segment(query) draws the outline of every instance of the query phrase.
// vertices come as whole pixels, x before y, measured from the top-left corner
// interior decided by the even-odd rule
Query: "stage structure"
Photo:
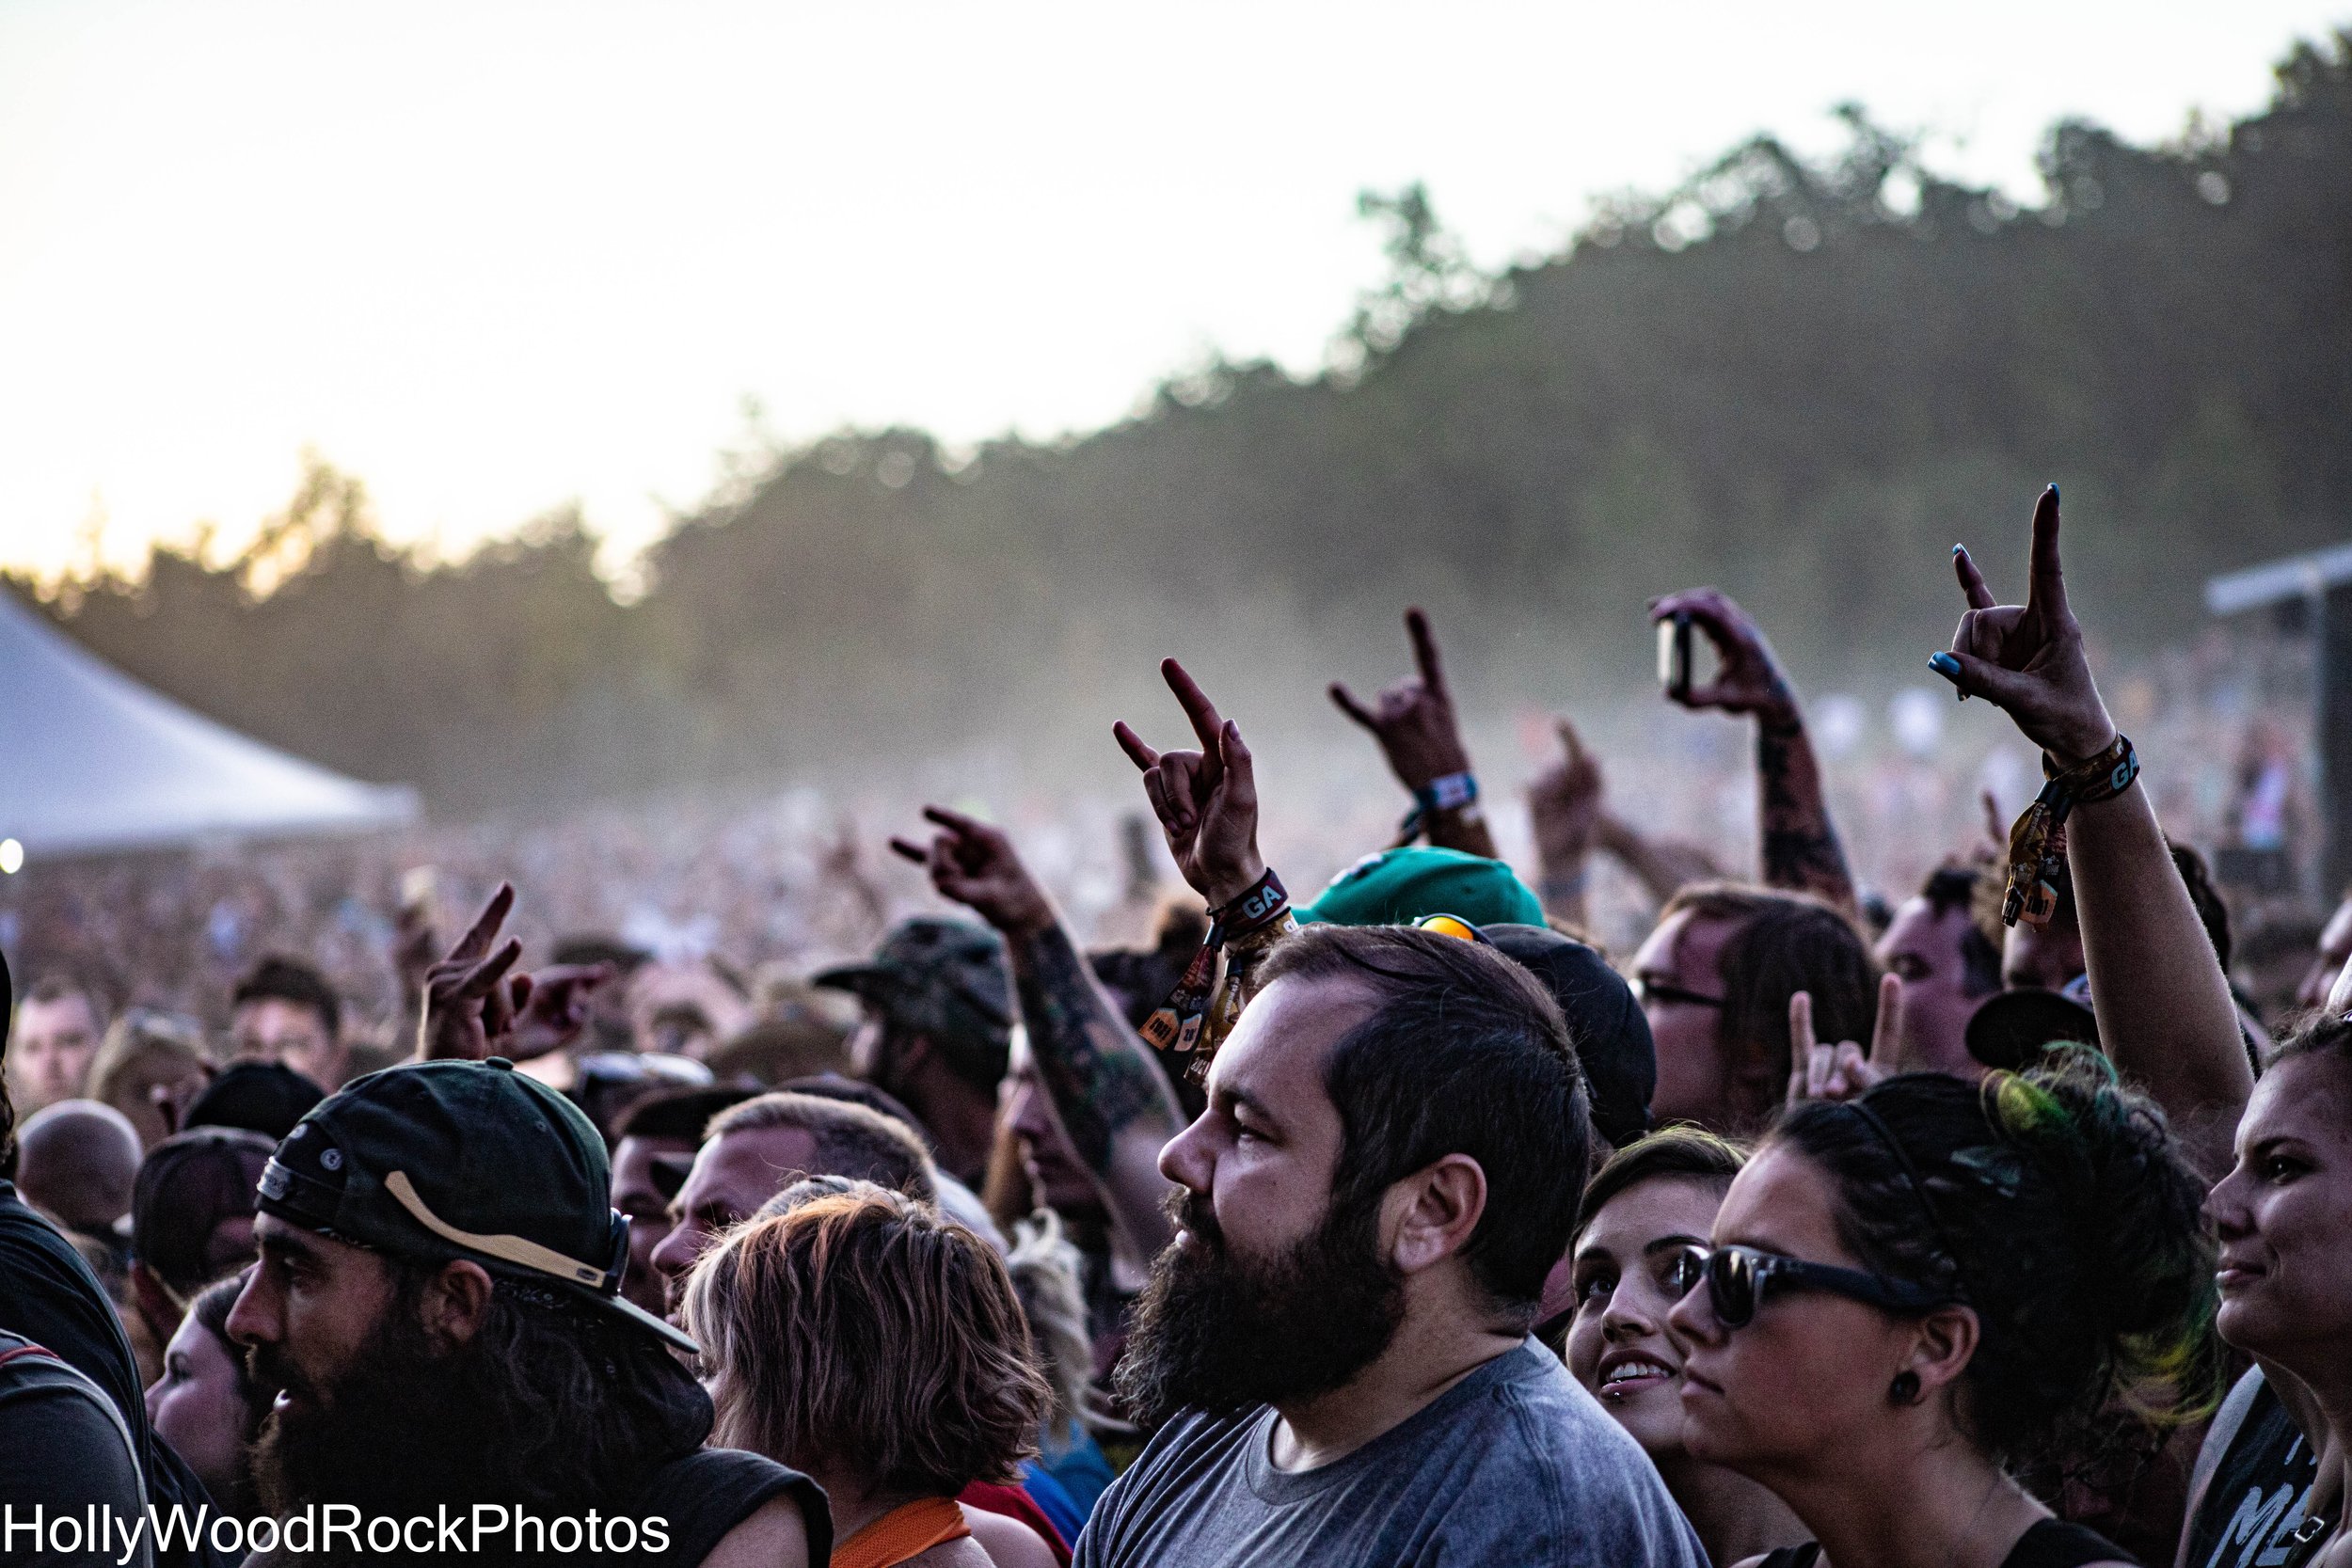
[[[413,788],[358,782],[262,744],[152,691],[87,651],[8,591],[0,588],[0,862],[7,872],[28,861],[122,851],[166,849],[240,840],[359,832],[398,825],[415,818],[419,804]]]
[[[2268,609],[2313,639],[2314,734],[2317,757],[2316,791],[2323,829],[2320,897],[2329,905],[2352,884],[2352,543],[2247,568],[2209,578],[2204,590],[2208,612],[2221,618]]]

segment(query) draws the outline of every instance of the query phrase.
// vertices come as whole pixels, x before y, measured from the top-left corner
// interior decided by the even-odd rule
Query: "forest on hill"
[[[236,726],[355,774],[419,783],[437,811],[454,814],[942,752],[1008,734],[1038,760],[1105,753],[1108,719],[1150,697],[1152,659],[1182,651],[1292,717],[1319,703],[1323,680],[1402,669],[1396,609],[1418,601],[1437,615],[1467,702],[1554,702],[1645,679],[1645,597],[1707,580],[1747,600],[1805,678],[1874,688],[1919,664],[1956,612],[1945,552],[1966,537],[2004,563],[2042,482],[2063,482],[2076,604],[2124,654],[2193,637],[2207,574],[2352,536],[2352,31],[2292,51],[2265,112],[2144,148],[2081,122],[2050,131],[2038,207],[1949,182],[1856,108],[1842,155],[1814,164],[1758,135],[1674,191],[1610,199],[1562,255],[1494,276],[1467,267],[1419,188],[1364,200],[1389,237],[1390,281],[1360,304],[1332,368],[1303,381],[1264,364],[1212,363],[1169,379],[1135,419],[1058,445],[1002,441],[950,454],[916,430],[844,433],[797,448],[716,494],[650,550],[642,593],[624,604],[595,573],[595,541],[575,513],[544,517],[464,562],[429,567],[375,536],[359,483],[321,465],[252,551],[217,565],[160,546],[141,573],[49,585],[41,603],[73,635],[142,679]]]

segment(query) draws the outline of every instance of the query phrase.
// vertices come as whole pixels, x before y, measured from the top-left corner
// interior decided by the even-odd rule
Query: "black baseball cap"
[[[258,1210],[288,1224],[429,1264],[465,1257],[509,1279],[558,1288],[691,1354],[699,1349],[689,1337],[618,1293],[628,1258],[628,1221],[610,1207],[610,1168],[604,1142],[583,1113],[560,1093],[495,1057],[483,1062],[439,1061],[402,1065],[360,1077],[310,1111],[278,1147],[262,1178]]]
[[[1620,1147],[1649,1131],[1649,1105],[1656,1085],[1656,1051],[1646,1017],[1629,986],[1597,949],[1541,926],[1500,923],[1479,926],[1480,933],[1499,951],[1534,974],[1560,1006],[1587,1081],[1594,1126],[1613,1145]]]
[[[326,1090],[313,1080],[282,1063],[243,1059],[222,1069],[188,1107],[183,1125],[246,1129],[274,1141],[283,1138],[309,1111],[326,1100]]]
[[[167,1137],[150,1149],[138,1168],[129,1221],[133,1255],[182,1299],[193,1297],[230,1259],[215,1256],[212,1243],[220,1225],[255,1214],[257,1185],[273,1152],[273,1139],[247,1129],[208,1125]],[[236,1262],[250,1260],[249,1240],[246,1251]]]
[[[1971,1016],[1964,1029],[1964,1045],[1972,1058],[1988,1067],[2019,1070],[2030,1068],[2051,1046],[2067,1041],[2097,1046],[2100,1039],[2094,1013],[2086,1001],[2066,992],[2035,988],[2014,988],[1988,997]]]

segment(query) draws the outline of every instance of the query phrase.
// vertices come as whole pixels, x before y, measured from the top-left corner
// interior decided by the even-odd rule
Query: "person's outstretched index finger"
[[[929,848],[915,844],[906,839],[894,836],[887,841],[890,849],[903,859],[918,865],[929,865],[930,857]]]
[[[1343,682],[1334,681],[1327,688],[1328,694],[1336,706],[1359,726],[1377,735],[1380,726],[1375,716],[1362,705]]]
[[[1122,721],[1113,723],[1114,738],[1122,751],[1140,770],[1147,772],[1155,768],[1161,758],[1159,752],[1141,740],[1140,736]]]
[[[486,952],[514,904],[516,895],[513,884],[502,881],[488,900],[473,925],[450,951],[448,958],[452,960],[474,960]]]
[[[1997,602],[1972,557],[1963,545],[1954,545],[1952,557],[1955,572],[1967,604],[1972,609],[1993,609]]]
[[[1184,711],[1204,752],[1215,753],[1223,721],[1212,700],[1178,660],[1171,657],[1164,660],[1162,667],[1164,677]]]
[[[1222,773],[1218,741],[1224,722],[1213,701],[1177,660],[1172,657],[1163,660],[1163,675],[1184,709],[1202,748],[1201,782],[1212,789]]]
[[[1419,607],[1412,607],[1406,611],[1406,625],[1413,648],[1417,666],[1424,689],[1435,696],[1448,695],[1440,654],[1426,612]]]
[[[1555,731],[1564,747],[1567,760],[1573,766],[1581,765],[1586,759],[1587,754],[1581,737],[1570,720],[1565,716],[1557,716],[1555,720]]]
[[[925,818],[957,835],[968,839],[983,837],[986,832],[986,825],[974,817],[937,805],[927,805],[921,809]]]
[[[1884,1064],[1894,1061],[1901,1038],[1903,986],[1900,977],[1891,972],[1883,975],[1879,987],[1877,1010],[1867,1059],[1873,1063]]]
[[[2055,483],[2047,486],[2037,501],[2032,524],[2031,574],[2028,605],[2051,616],[2062,617],[2068,611],[2059,548],[2059,492]]]
[[[522,944],[518,938],[510,938],[492,954],[462,977],[450,992],[453,1000],[481,999],[490,994],[521,956]]]

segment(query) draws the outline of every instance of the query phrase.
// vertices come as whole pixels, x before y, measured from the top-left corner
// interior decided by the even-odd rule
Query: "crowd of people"
[[[1013,831],[940,805],[889,841],[947,911],[899,919],[849,842],[772,879],[803,928],[820,887],[834,962],[735,970],[669,927],[563,932],[530,915],[535,859],[448,937],[429,877],[295,892],[397,956],[388,995],[358,1002],[320,953],[255,955],[196,1007],[146,1004],[132,942],[96,973],[32,972],[13,990],[0,1108],[0,1550],[16,1560],[185,1565],[470,1557],[941,1568],[1327,1563],[2060,1568],[2352,1564],[2344,1515],[2352,1392],[2352,902],[2265,995],[2233,988],[2232,910],[2201,854],[2159,825],[2156,789],[2098,689],[2063,585],[2057,487],[2035,503],[2023,603],[2001,604],[1964,548],[1952,558],[1964,611],[1931,673],[2006,716],[2045,784],[2014,823],[1986,822],[1892,907],[1857,886],[1823,781],[1812,718],[1758,626],[1713,589],[1657,600],[1670,701],[1752,720],[1758,865],[1738,879],[1672,834],[1638,830],[1574,728],[1528,797],[1533,875],[1502,860],[1432,626],[1406,613],[1417,673],[1370,699],[1332,687],[1407,798],[1402,821],[1310,899],[1295,899],[1260,847],[1282,840],[1239,721],[1174,659],[1162,666],[1184,726],[1115,725],[1183,887],[1161,895],[1130,841],[1124,945],[1088,945]],[[2292,768],[2272,746],[2246,767],[2247,848],[2276,852],[2294,811]],[[1633,943],[1592,941],[1594,875],[1604,863],[1651,894],[1656,917]],[[71,914],[87,930],[149,931],[156,913],[87,895]],[[775,923],[738,880],[714,925]]]

